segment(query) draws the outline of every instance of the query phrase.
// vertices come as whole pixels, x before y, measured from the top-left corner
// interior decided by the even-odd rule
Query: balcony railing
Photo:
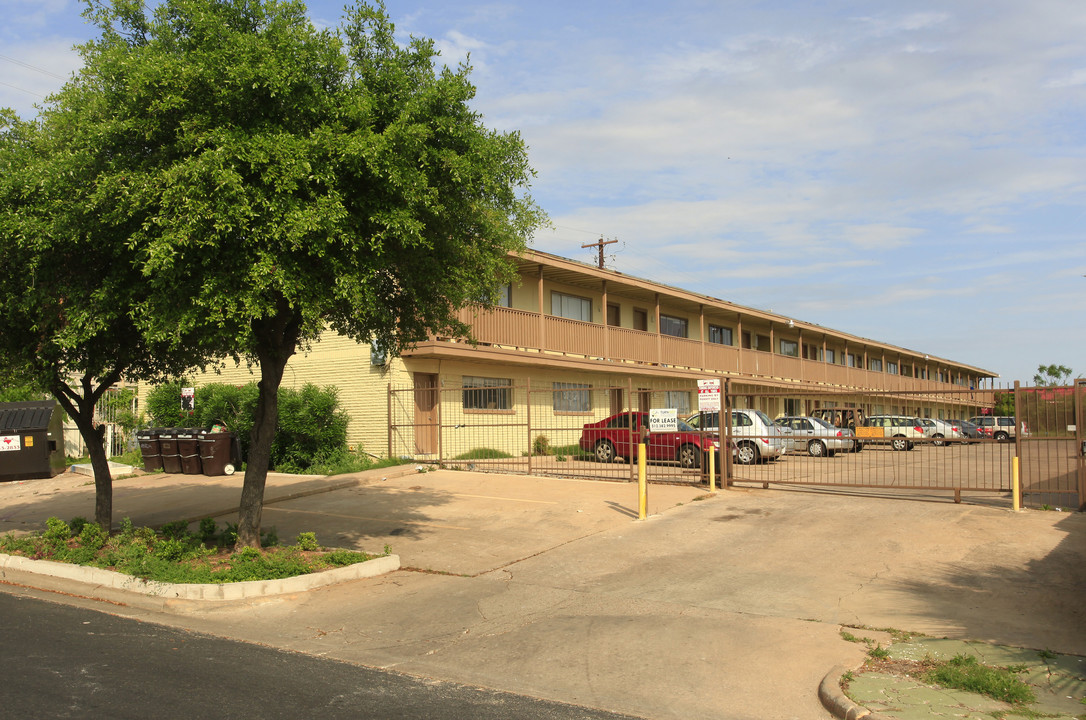
[[[624,328],[602,325],[509,308],[494,308],[485,310],[467,309],[460,311],[459,318],[472,326],[476,341],[491,346],[560,353],[592,359],[604,359],[614,362],[636,363],[774,379],[795,380],[813,384],[909,392],[934,392],[963,389],[956,385],[752,350]],[[407,355],[431,352],[440,344],[431,342]]]

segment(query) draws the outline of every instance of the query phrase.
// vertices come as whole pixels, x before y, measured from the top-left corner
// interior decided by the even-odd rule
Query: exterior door
[[[415,419],[415,433],[416,453],[421,454],[438,454],[440,443],[440,411],[438,378],[437,374],[421,373],[414,373]]]

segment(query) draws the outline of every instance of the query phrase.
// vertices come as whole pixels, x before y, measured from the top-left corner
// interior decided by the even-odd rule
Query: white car
[[[737,446],[733,454],[738,464],[754,464],[763,459],[769,460],[781,457],[786,450],[783,429],[772,421],[764,412],[754,409],[732,409],[731,436]],[[715,433],[719,433],[719,412],[693,414],[686,421],[698,430]]]
[[[863,428],[882,428],[882,433],[876,436],[869,436],[858,430],[857,435],[861,437],[865,443],[889,443],[894,450],[912,450],[915,446],[915,440],[928,437],[926,426],[922,425],[919,419],[913,416],[895,415],[873,415],[866,418],[863,423]]]

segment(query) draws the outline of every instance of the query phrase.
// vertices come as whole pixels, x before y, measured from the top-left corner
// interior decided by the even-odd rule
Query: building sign
[[[0,452],[5,451],[17,451],[21,450],[20,435],[5,435],[0,437]]]
[[[719,412],[721,408],[721,402],[720,381],[715,379],[709,379],[707,380],[698,380],[698,408],[699,412]]]
[[[678,429],[678,423],[677,410],[672,407],[667,409],[650,409],[649,414],[649,430],[654,433],[659,432],[676,432]]]
[[[181,388],[181,404],[182,410],[189,411],[194,410],[194,387]]]

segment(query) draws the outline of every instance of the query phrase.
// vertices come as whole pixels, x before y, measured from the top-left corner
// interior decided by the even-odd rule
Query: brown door
[[[610,391],[610,414],[613,415],[623,412],[625,410],[623,398],[624,393],[622,388],[612,388]]]
[[[440,440],[440,421],[438,377],[436,374],[420,373],[414,373],[415,414],[415,432],[416,452],[420,454],[437,454]]]

